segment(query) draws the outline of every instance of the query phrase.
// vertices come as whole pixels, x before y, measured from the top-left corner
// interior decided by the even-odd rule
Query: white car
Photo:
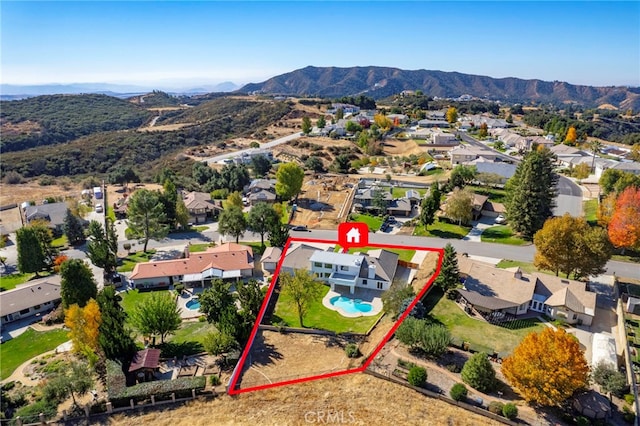
[[[95,210],[97,213],[101,213],[103,212],[103,208],[102,204],[99,203],[95,205]]]
[[[503,224],[506,223],[507,220],[505,216],[501,214],[495,218],[495,223],[499,224]]]

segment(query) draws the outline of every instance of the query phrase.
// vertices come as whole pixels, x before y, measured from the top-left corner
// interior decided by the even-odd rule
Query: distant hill
[[[527,102],[552,103],[575,102],[588,106],[595,106],[606,103],[624,109],[640,110],[640,88],[612,87],[599,87],[575,85],[564,82],[550,82],[539,80],[527,80],[515,78],[496,78],[452,72],[421,70],[403,70],[395,68],[368,66],[346,68],[310,66],[266,80],[261,83],[249,83],[239,91],[301,96],[306,95],[328,97],[338,97],[365,94],[376,99],[384,98],[405,90],[421,90],[429,96],[446,97],[456,97],[467,94],[476,97],[512,102]]]

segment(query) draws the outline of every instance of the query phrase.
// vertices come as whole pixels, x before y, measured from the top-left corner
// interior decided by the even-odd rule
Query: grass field
[[[159,291],[144,292],[140,292],[136,289],[137,290],[129,290],[126,292],[120,294],[122,298],[121,305],[126,312],[131,312],[136,305],[142,303],[146,300],[150,298],[152,294]]]
[[[496,266],[502,269],[506,269],[514,267],[519,267],[524,272],[528,273],[537,272],[537,270],[533,264],[533,263],[517,261],[509,260],[504,259],[500,261]]]
[[[406,193],[406,191],[410,190],[414,190],[418,192],[422,198],[428,190],[425,188],[420,188],[398,187],[394,187],[392,193],[393,198],[401,198],[405,197]]]
[[[66,235],[63,235],[60,237],[52,240],[51,245],[52,247],[56,248],[60,248],[64,247],[68,245],[68,240]]]
[[[54,349],[59,345],[69,340],[66,330],[59,329],[43,332],[39,332],[29,328],[27,331],[19,336],[4,343],[0,347],[0,359],[2,360],[0,368],[0,380],[4,380],[12,374],[15,369],[23,363],[34,357],[43,353]]]
[[[329,330],[338,333],[348,332],[361,333],[366,333],[382,314],[371,316],[352,318],[345,318],[336,311],[328,309],[322,305],[322,300],[330,289],[327,285],[317,283],[316,285],[321,287],[320,291],[320,296],[310,304],[307,314],[304,319],[304,327],[311,328]],[[282,292],[280,292],[272,320],[272,324],[277,324],[281,321],[292,327],[299,327],[300,325],[296,308],[293,300]]]
[[[481,235],[481,242],[491,242],[512,245],[522,245],[529,243],[525,240],[516,236],[512,230],[508,226],[504,225],[499,225],[485,229]]]
[[[502,189],[486,187],[474,186],[468,186],[474,193],[488,196],[490,200],[499,203],[506,203],[506,191]]]
[[[592,226],[595,226],[597,223],[597,216],[598,202],[597,198],[592,200],[588,200],[583,202],[583,208],[585,216],[585,220]]]
[[[32,273],[24,273],[26,274],[18,273],[13,274],[4,276],[0,276],[0,292],[10,290],[14,288],[18,285],[26,282],[33,278],[36,275]]]
[[[502,353],[511,353],[524,337],[530,333],[542,331],[545,326],[539,321],[535,319],[525,320],[518,320],[509,328],[490,324],[484,321],[469,317],[456,303],[446,297],[442,297],[442,293],[438,291],[432,291],[425,300],[425,306],[432,307],[430,314],[449,329],[453,338],[470,343],[471,348],[489,353],[495,352]]]
[[[209,243],[197,243],[193,244],[189,244],[189,251],[190,253],[201,252],[206,251],[209,247],[213,246]]]
[[[120,272],[131,272],[134,268],[137,263],[145,262],[149,261],[152,256],[156,253],[156,250],[150,250],[146,252],[138,252],[128,255],[126,258],[122,259],[122,264],[116,269]]]
[[[364,214],[352,214],[353,221],[359,222],[363,222],[367,224],[371,232],[375,232],[375,231],[379,230],[382,224],[383,220],[381,217]]]
[[[461,239],[468,234],[471,229],[471,226],[461,226],[436,219],[434,223],[426,228],[421,224],[419,224],[415,227],[413,235],[418,236],[422,236],[457,239]]]
[[[408,250],[388,248],[384,248],[384,250],[399,254],[399,260],[410,262],[414,255],[416,251],[414,250]],[[358,252],[365,253],[371,250],[376,250],[379,248],[369,247],[360,247],[356,248],[351,248],[348,253],[353,253]],[[341,247],[335,251],[342,251]]]

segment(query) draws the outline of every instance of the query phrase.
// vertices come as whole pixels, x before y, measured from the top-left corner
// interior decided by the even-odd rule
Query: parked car
[[[393,224],[397,222],[396,218],[394,216],[390,216],[387,218],[387,222],[391,224]]]
[[[503,224],[507,222],[507,220],[505,216],[501,214],[495,218],[495,223],[499,224]]]
[[[97,213],[101,213],[103,212],[103,208],[102,204],[99,203],[95,205],[95,210]]]
[[[295,226],[291,228],[294,231],[309,231],[307,227],[308,226]]]

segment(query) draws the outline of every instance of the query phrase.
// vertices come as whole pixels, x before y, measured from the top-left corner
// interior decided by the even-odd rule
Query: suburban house
[[[431,134],[431,140],[432,144],[437,145],[456,145],[459,143],[455,135],[451,133],[436,132]]]
[[[461,276],[464,280],[463,288],[457,290],[459,296],[458,300],[468,312],[477,312],[488,320],[512,319],[530,312],[545,314],[552,318],[561,320],[569,324],[579,324],[590,326],[595,315],[596,301],[596,294],[588,290],[585,283],[540,273],[526,274],[518,268],[500,269],[488,264],[471,260],[466,257],[458,257]]]
[[[388,290],[392,283],[397,269],[399,254],[380,249],[361,254],[338,253],[318,250],[309,258],[310,270],[322,280],[330,285],[332,290],[337,286],[349,287],[350,294],[354,293],[356,287],[380,290]]]
[[[251,150],[244,152],[240,155],[233,158],[233,162],[237,164],[251,164],[253,157],[263,156],[269,160],[273,162],[273,156],[272,152],[268,150],[264,150],[255,148]]]
[[[275,189],[276,179],[254,179],[249,185],[244,188],[244,192],[248,203],[252,206],[259,202],[263,202],[272,203],[276,201],[276,194]]]
[[[502,162],[491,162],[482,157],[481,157],[465,164],[475,166],[477,171],[476,180],[488,185],[504,185],[508,179],[514,175],[517,167],[516,165]],[[495,179],[495,181],[491,180],[489,175]]]
[[[412,206],[421,204],[422,197],[421,194],[416,190],[414,190],[410,189],[412,190],[407,190],[405,193],[405,199],[409,200]]]
[[[387,214],[394,216],[402,216],[409,217],[414,209],[415,204],[412,204],[411,200],[404,198],[395,199],[390,202],[386,210]]]
[[[348,114],[358,114],[360,111],[360,107],[349,104],[339,103],[333,103],[331,108],[327,110],[327,113],[331,114],[335,114],[339,109],[343,109],[342,110],[345,115]]]
[[[483,115],[472,115],[464,117],[461,123],[467,126],[479,128],[482,124],[486,124],[488,129],[503,128],[509,127],[509,123],[505,122],[507,120],[494,118]]]
[[[59,275],[53,275],[48,277],[31,281],[17,286],[13,289],[2,292],[2,297],[0,297],[0,325],[23,319],[40,315],[48,312],[55,308],[61,301],[60,288],[61,290],[61,279]]]
[[[141,289],[148,289],[167,288],[175,284],[181,283],[192,286],[197,285],[203,286],[215,278],[230,279],[239,279],[253,277],[254,259],[251,247],[234,243],[227,243],[216,247],[211,247],[206,252],[191,253],[185,248],[185,258],[168,260],[153,261],[136,264],[130,277],[131,287]]]
[[[204,223],[209,219],[213,219],[217,216],[218,212],[222,210],[221,206],[215,203],[215,201],[211,199],[210,193],[192,191],[183,195],[183,201],[189,213],[189,222],[195,224]]]
[[[460,145],[450,150],[449,153],[452,165],[464,164],[482,157],[483,158],[490,161],[495,161],[498,155],[494,152],[480,147],[472,146],[468,146]]]
[[[267,247],[262,255],[261,260],[262,268],[266,271],[273,273],[277,267],[277,263],[278,263],[282,254],[282,249],[277,247]]]
[[[68,207],[65,202],[60,202],[56,203],[51,203],[34,206],[26,206],[24,212],[25,222],[28,224],[37,220],[43,220],[49,223],[49,227],[52,228],[55,235],[61,235],[63,232],[64,221]]]
[[[449,123],[447,121],[441,120],[427,119],[423,119],[418,121],[418,126],[424,128],[446,128],[450,127]]]
[[[393,122],[396,123],[404,124],[408,122],[409,117],[407,115],[403,114],[388,114],[386,117]]]
[[[377,208],[374,204],[374,200],[376,196],[380,196],[384,204],[387,206],[393,201],[393,197],[390,191],[391,188],[377,187],[371,187],[364,189],[358,189],[354,197],[354,207],[358,210],[373,210]]]

